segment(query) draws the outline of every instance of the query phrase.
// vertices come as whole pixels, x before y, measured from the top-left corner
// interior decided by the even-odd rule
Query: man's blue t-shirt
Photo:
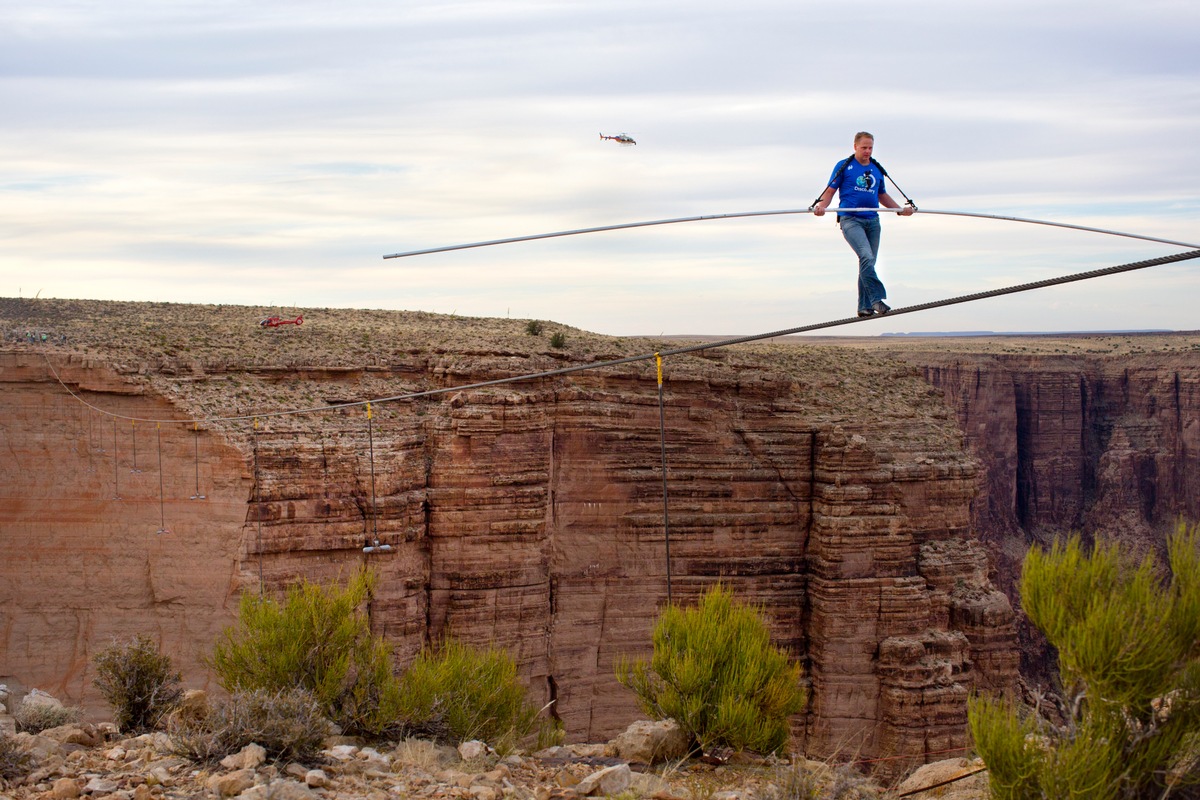
[[[864,166],[855,157],[849,157],[847,166],[839,183],[835,181],[837,172],[845,162],[838,162],[831,174],[829,185],[838,190],[840,208],[864,208],[877,209],[879,205],[878,195],[887,191],[884,178],[876,164],[870,163]],[[839,218],[843,216],[853,216],[863,218],[878,218],[877,211],[839,214]]]

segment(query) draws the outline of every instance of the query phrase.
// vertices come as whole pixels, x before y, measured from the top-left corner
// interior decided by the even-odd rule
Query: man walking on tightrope
[[[885,179],[886,173],[872,157],[874,139],[871,133],[859,132],[854,137],[854,155],[838,163],[835,167],[828,185],[812,208],[814,216],[823,216],[836,190],[839,196],[839,208],[877,209],[881,206],[900,210],[900,205],[888,194]],[[885,302],[886,290],[876,273],[875,267],[878,254],[881,228],[877,211],[838,213],[838,221],[844,237],[859,258],[858,291],[858,317],[886,314],[891,309]],[[898,212],[903,216],[910,216],[915,209],[911,202]]]

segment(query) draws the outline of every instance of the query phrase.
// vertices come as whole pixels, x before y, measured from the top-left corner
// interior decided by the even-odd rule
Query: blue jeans
[[[886,289],[876,274],[875,267],[879,246],[881,226],[878,217],[870,218],[843,216],[839,222],[844,237],[859,258],[858,287],[858,310],[869,311],[874,303],[886,299]]]

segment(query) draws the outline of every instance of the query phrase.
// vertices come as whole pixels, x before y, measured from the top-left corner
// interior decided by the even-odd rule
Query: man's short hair
[[[856,133],[854,139],[854,144],[856,145],[864,138],[874,139],[873,134],[865,131],[861,131]]]

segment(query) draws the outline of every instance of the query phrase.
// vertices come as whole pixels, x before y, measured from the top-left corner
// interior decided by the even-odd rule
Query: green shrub
[[[540,336],[544,329],[544,326],[542,322],[538,320],[529,320],[526,326],[526,334],[533,336]]]
[[[323,739],[330,733],[330,722],[323,716],[316,699],[308,692],[298,688],[277,692],[258,690],[233,692],[227,702],[218,703],[207,715],[199,718],[176,718],[169,723],[169,733],[178,753],[198,762],[215,763],[253,743],[262,746],[270,758],[277,760],[309,761],[321,751]]]
[[[993,796],[1002,800],[1070,797],[1121,798],[1200,797],[1200,529],[1181,526],[1168,541],[1170,577],[1163,579],[1149,556],[1136,567],[1127,564],[1116,546],[1099,545],[1086,554],[1078,537],[1054,544],[1048,553],[1034,547],[1026,556],[1020,589],[1025,612],[1056,649],[1063,692],[1053,715],[1020,709],[1009,701],[974,697],[969,706],[970,723],[978,751],[988,766]]]
[[[32,770],[34,763],[33,757],[18,741],[15,737],[6,734],[0,733],[0,779],[7,781],[14,781],[25,776]]]
[[[405,709],[401,712],[410,733],[427,735],[454,744],[475,739],[486,741],[499,752],[508,752],[537,727],[539,708],[527,701],[526,690],[518,678],[516,664],[506,651],[496,648],[479,649],[447,638],[436,650],[425,648],[400,680]]]
[[[164,717],[177,705],[182,697],[181,674],[173,669],[170,657],[162,653],[148,636],[140,634],[128,641],[112,643],[93,658],[96,677],[92,682],[115,711],[114,723],[124,732],[144,732],[156,728]]]
[[[566,341],[566,334],[560,331],[551,335],[549,342],[552,347],[558,349],[565,347]]]
[[[231,692],[258,690],[277,693],[300,687],[313,695],[322,713],[351,735],[383,736],[395,729],[400,705],[399,686],[393,672],[392,648],[380,637],[372,636],[363,607],[373,591],[375,575],[362,570],[344,587],[324,587],[304,581],[289,588],[283,601],[243,594],[237,624],[224,632],[210,663],[223,687]]]
[[[80,722],[83,709],[44,702],[31,702],[27,697],[15,710],[12,714],[17,732],[35,734],[60,726]]]
[[[696,607],[685,609],[672,605],[663,610],[653,632],[653,653],[649,662],[620,660],[616,678],[635,693],[643,711],[656,719],[674,719],[703,751],[722,746],[764,753],[783,753],[790,736],[789,717],[803,709],[808,696],[801,684],[801,668],[782,650],[771,644],[769,632],[759,609],[735,602],[731,592],[718,585],[705,594]]]

